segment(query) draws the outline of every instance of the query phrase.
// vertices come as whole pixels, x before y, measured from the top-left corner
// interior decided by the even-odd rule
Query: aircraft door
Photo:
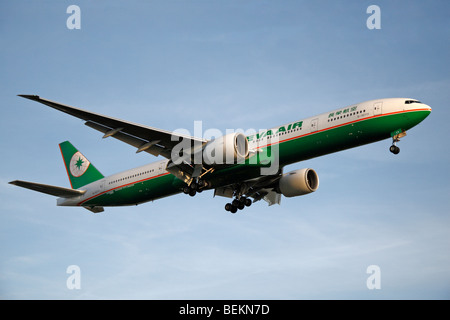
[[[310,132],[314,132],[318,130],[318,118],[314,119],[311,122],[310,128]]]
[[[382,108],[383,102],[376,102],[375,104],[374,102],[373,109],[374,115],[381,115],[382,111]]]
[[[99,184],[97,188],[95,189],[94,194],[98,194],[102,192],[103,192],[105,183],[105,179],[103,179],[99,181]]]
[[[158,173],[161,174],[164,172],[166,166],[166,162],[160,162],[158,166]]]

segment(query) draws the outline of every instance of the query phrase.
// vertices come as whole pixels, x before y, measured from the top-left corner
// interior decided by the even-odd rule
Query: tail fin
[[[59,144],[60,148],[67,172],[70,182],[72,188],[77,189],[85,185],[104,178],[104,176],[86,159],[68,140]]]

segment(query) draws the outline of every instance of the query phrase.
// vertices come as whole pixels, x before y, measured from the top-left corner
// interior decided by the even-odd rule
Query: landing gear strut
[[[225,210],[230,212],[232,213],[236,213],[238,209],[241,210],[243,210],[247,205],[247,207],[251,206],[252,202],[252,200],[244,196],[240,196],[238,200],[238,198],[235,198],[231,203],[227,203],[225,206]]]

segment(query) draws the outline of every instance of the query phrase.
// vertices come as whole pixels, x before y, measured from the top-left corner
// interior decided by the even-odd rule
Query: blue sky
[[[2,164],[0,171],[0,299],[450,299],[449,128],[450,51],[447,1],[191,1],[2,1],[0,5],[1,136]],[[8,185],[8,181],[19,179],[69,187],[57,143],[70,139],[105,176],[157,160],[113,139],[105,139],[76,119],[15,95],[32,94],[104,114],[168,130],[183,128],[193,131],[195,120],[203,120],[203,129],[257,129],[271,127],[366,100],[389,97],[409,97],[421,100],[433,108],[432,114],[400,142],[401,152],[397,157],[388,152],[389,140],[292,165],[285,171],[310,167],[318,172],[321,184],[317,193],[283,200],[282,205],[269,207],[262,201],[235,215],[224,212],[225,198],[214,198],[210,191],[191,198],[183,194],[134,207],[108,208],[104,213],[95,215],[81,208],[57,208],[55,198]],[[81,8],[81,30],[68,30],[66,8],[73,3]],[[368,30],[366,7],[374,4],[381,8],[381,30]],[[369,290],[366,285],[369,265],[379,265],[381,272],[381,290]],[[81,289],[68,290],[66,268],[75,264],[81,269]]]

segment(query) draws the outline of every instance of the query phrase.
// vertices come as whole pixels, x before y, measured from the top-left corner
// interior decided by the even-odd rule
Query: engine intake
[[[222,136],[214,140],[209,142],[203,149],[203,162],[210,165],[215,164],[235,164],[244,161],[248,155],[249,151],[248,142],[246,136],[242,133],[233,133],[226,135]]]
[[[285,174],[280,178],[278,186],[280,192],[286,197],[293,197],[307,194],[313,192],[317,190],[319,186],[319,178],[317,174],[313,169],[306,168],[292,171]]]

